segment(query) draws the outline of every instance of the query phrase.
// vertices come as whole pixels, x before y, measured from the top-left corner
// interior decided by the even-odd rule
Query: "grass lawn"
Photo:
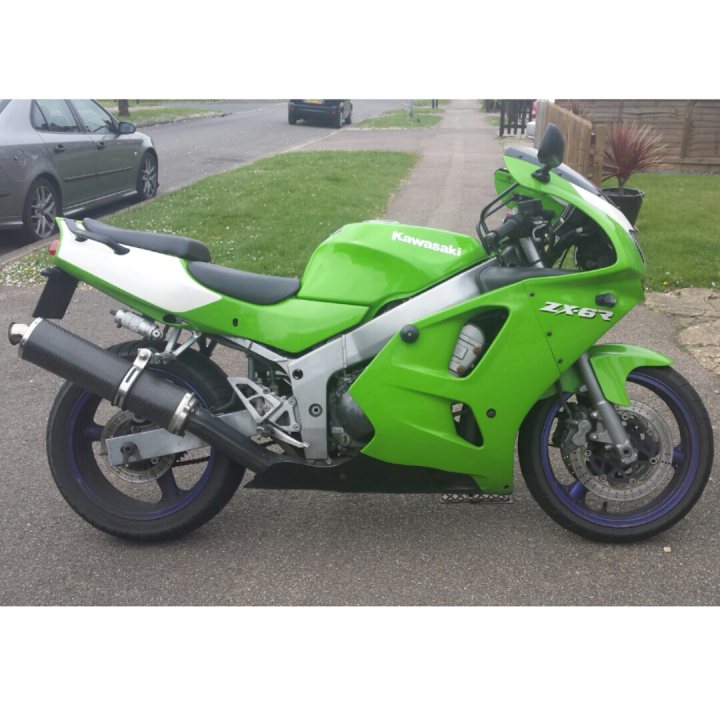
[[[414,154],[386,152],[335,152],[286,153],[262,160],[237,170],[210,177],[150,202],[119,212],[105,221],[121,227],[189,236],[201,240],[209,246],[215,263],[259,273],[299,277],[316,246],[338,228],[349,223],[380,217],[387,206],[390,197],[418,160]]]
[[[199,107],[173,107],[152,106],[146,107],[130,104],[130,117],[120,117],[117,110],[117,104],[108,104],[103,106],[118,120],[133,122],[137,127],[141,127],[196,117],[206,117],[221,116],[221,112]]]
[[[236,170],[206,178],[187,187],[104,218],[103,222],[121,227],[193,237],[209,245],[215,263],[258,273],[300,277],[314,248],[337,229],[345,224],[381,217],[393,193],[414,167],[419,156],[409,153],[361,151],[357,152],[302,152],[277,155]],[[0,285],[24,286],[45,281],[38,272],[49,264],[45,249],[0,267]]]
[[[362,128],[426,128],[433,127],[439,123],[442,118],[443,106],[450,101],[440,100],[440,109],[436,110],[432,109],[430,100],[414,100],[413,118],[408,117],[407,107],[388,111],[377,117],[366,119],[357,125]]]
[[[639,188],[646,193],[637,223],[640,242],[646,257],[648,269],[647,286],[654,291],[678,287],[720,287],[720,233],[717,220],[717,209],[720,196],[720,175],[699,175],[642,173],[633,176],[626,186]]]

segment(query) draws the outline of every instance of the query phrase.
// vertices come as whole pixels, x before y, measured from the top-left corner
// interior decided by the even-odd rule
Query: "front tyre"
[[[680,374],[668,367],[646,367],[637,369],[628,376],[628,395],[632,404],[625,408],[616,407],[628,435],[638,453],[638,460],[630,466],[623,466],[608,445],[587,439],[579,446],[578,421],[591,420],[589,402],[581,395],[549,398],[537,404],[525,420],[519,435],[519,458],[524,478],[533,497],[550,517],[565,528],[590,539],[609,542],[626,542],[648,538],[669,528],[680,520],[700,498],[709,477],[713,460],[713,435],[710,420],[699,396]]]
[[[80,516],[100,530],[126,539],[152,541],[174,538],[194,530],[214,517],[231,499],[241,480],[244,469],[209,447],[112,467],[104,451],[103,441],[107,438],[152,429],[151,424],[66,381],[57,396],[48,420],[47,449],[51,472],[63,497]],[[212,408],[227,404],[232,389],[215,365],[187,350],[180,360],[152,370],[197,394],[204,406]],[[123,358],[134,359],[138,348],[148,343],[127,343],[112,349]]]

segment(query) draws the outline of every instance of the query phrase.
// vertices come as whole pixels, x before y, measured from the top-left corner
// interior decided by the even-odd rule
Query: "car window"
[[[111,132],[115,126],[114,120],[104,109],[94,102],[90,100],[73,100],[72,102],[75,109],[80,117],[84,132],[95,133],[104,133]]]
[[[0,100],[0,113],[1,113],[9,102],[8,98],[3,100]]]
[[[79,132],[79,129],[70,109],[65,100],[37,100],[33,103],[31,116],[33,126],[37,129],[42,131],[59,132]]]

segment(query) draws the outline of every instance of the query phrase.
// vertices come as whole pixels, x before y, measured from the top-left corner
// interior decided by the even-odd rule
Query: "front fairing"
[[[588,180],[568,166],[564,164],[550,171],[547,184],[532,176],[541,166],[535,148],[508,148],[505,154],[505,168],[498,170],[495,175],[496,190],[501,193],[514,183],[519,186],[514,193],[543,201],[544,207],[553,211],[558,217],[568,205],[578,208],[600,226],[614,246],[617,259],[613,269],[622,269],[641,278],[645,275],[644,261],[635,237],[635,230],[622,212],[607,200],[600,190]],[[514,203],[510,194],[507,204],[511,208]]]

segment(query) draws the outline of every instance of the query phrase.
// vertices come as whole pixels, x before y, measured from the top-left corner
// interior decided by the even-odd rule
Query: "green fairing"
[[[375,221],[345,226],[319,245],[312,256],[303,275],[298,295],[275,305],[257,306],[225,296],[215,303],[185,314],[184,319],[201,332],[248,338],[289,353],[299,353],[368,319],[389,302],[416,294],[487,257],[478,242],[468,236],[427,228]]]
[[[515,436],[529,410],[588,349],[643,298],[644,265],[628,234],[614,221],[580,197],[572,184],[554,175],[546,185],[532,178],[533,167],[522,161],[506,158],[514,179],[537,194],[548,193],[579,207],[599,223],[614,244],[618,260],[611,266],[585,272],[536,278],[495,290],[429,318],[418,318],[419,340],[412,344],[403,343],[398,336],[385,346],[351,387],[351,394],[370,419],[376,432],[362,452],[390,463],[435,467],[451,472],[473,474],[482,492],[505,493],[512,489]],[[454,344],[463,325],[486,308],[505,308],[509,313],[503,328],[470,374],[460,379],[448,370]],[[599,352],[593,361],[613,401],[627,400],[623,385],[628,373],[639,364],[665,364],[665,358],[654,353],[610,352]],[[596,309],[596,296],[610,292],[618,299],[608,320],[597,313],[590,317],[544,312],[549,302]],[[471,406],[484,441],[478,447],[459,437],[450,411],[457,402]]]
[[[480,244],[474,239],[468,236],[435,229],[387,222],[372,221],[345,226],[319,245],[310,259],[303,276],[299,298],[332,303],[338,302],[370,306],[372,314],[388,302],[414,295],[487,257]]]

